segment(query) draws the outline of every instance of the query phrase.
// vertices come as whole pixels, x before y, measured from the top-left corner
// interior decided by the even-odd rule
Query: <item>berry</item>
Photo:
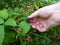
[[[29,18],[25,20],[27,21],[25,22],[29,22],[28,23],[32,22],[33,18]]]

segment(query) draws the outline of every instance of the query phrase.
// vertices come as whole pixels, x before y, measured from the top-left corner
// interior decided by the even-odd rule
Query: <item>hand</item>
[[[48,30],[46,29],[52,28],[50,27],[56,26],[60,24],[60,6],[59,8],[60,4],[60,3],[55,4],[51,5],[41,8],[33,13],[29,16],[28,17],[28,18],[32,18],[30,21],[30,25],[34,28],[39,30],[37,31],[43,32]]]

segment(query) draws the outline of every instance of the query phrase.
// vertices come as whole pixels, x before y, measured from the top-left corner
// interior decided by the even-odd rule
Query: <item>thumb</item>
[[[40,11],[36,11],[29,16],[28,17],[28,18],[32,18],[38,16],[39,12]]]
[[[42,18],[46,18],[51,16],[52,12],[51,10],[45,7],[43,8],[41,8],[33,13],[29,16],[28,17],[28,18],[32,18],[38,16],[40,16]]]

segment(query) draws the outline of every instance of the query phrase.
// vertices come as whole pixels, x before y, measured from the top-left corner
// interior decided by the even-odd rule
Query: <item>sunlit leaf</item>
[[[14,19],[13,18],[9,18],[5,23],[5,25],[14,26],[16,26],[17,25]]]
[[[2,10],[0,10],[0,17],[4,19],[7,19],[8,17],[8,13],[6,9]]]
[[[36,10],[40,8],[36,5],[34,5],[34,6]]]
[[[23,36],[30,30],[30,26],[27,22],[23,21],[18,25],[20,26],[22,26],[20,27],[24,30],[22,30],[22,34]]]
[[[2,44],[4,37],[4,26],[2,25],[0,25],[0,45],[2,45]]]
[[[0,24],[3,24],[4,22],[4,21],[1,17],[0,19]]]
[[[29,12],[27,11],[25,12],[21,15],[25,18],[27,18],[29,16]]]
[[[48,0],[45,0],[45,2],[48,2]]]

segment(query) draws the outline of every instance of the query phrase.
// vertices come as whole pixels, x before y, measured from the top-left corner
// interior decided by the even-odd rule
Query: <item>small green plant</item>
[[[38,9],[44,6],[52,4],[57,2],[58,1],[60,0],[0,0],[0,45],[59,45],[58,41],[59,43],[60,41],[60,26],[49,29],[50,31],[42,33],[41,33],[36,30],[32,28],[31,28],[30,24],[26,22],[27,17],[32,13]]]
[[[8,10],[4,9],[3,10],[0,10],[0,29],[1,29],[0,33],[1,37],[0,40],[2,44],[2,42],[4,38],[4,28],[5,26],[8,26],[8,27],[11,26],[12,29],[14,27],[17,28],[16,30],[17,30],[18,28],[20,28],[19,30],[20,32],[17,31],[15,31],[20,34],[21,33],[22,36],[25,36],[28,31],[30,30],[30,25],[26,21],[21,21],[21,22],[18,21],[19,23],[16,23],[18,19],[17,20],[15,20],[19,16],[15,15],[13,17],[10,16],[9,18],[9,13]],[[12,16],[15,13],[13,12]],[[15,11],[17,11],[15,7]],[[20,31],[20,29],[22,30]],[[18,13],[18,12],[15,12]],[[20,16],[20,15],[19,15]],[[20,18],[20,17],[19,17]],[[22,28],[22,29],[21,28]],[[1,34],[2,33],[2,34]]]

